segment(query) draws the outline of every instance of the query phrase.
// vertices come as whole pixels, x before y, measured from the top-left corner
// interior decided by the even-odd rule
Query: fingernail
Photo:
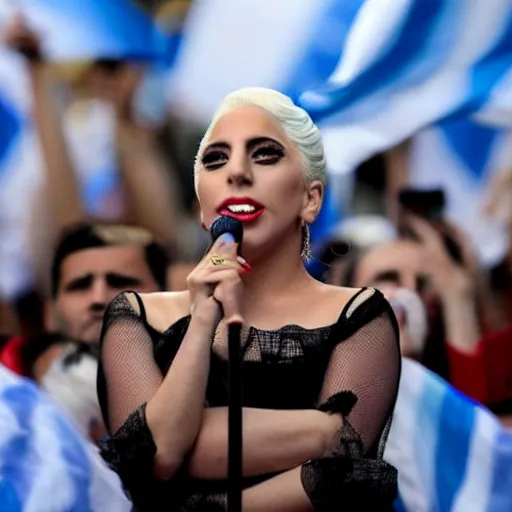
[[[231,244],[235,243],[235,240],[232,234],[230,233],[223,233],[218,239],[221,243],[226,244]]]
[[[246,272],[248,272],[252,270],[252,266],[241,256],[237,256],[237,261],[243,268]]]

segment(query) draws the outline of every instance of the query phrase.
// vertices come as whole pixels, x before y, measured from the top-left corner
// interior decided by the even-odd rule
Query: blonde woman
[[[99,396],[110,437],[103,454],[121,476],[137,510],[226,510],[228,434],[227,407],[227,323],[243,321],[244,381],[243,438],[245,489],[243,493],[243,511],[292,511],[361,509],[388,510],[396,494],[396,471],[381,460],[399,382],[400,356],[397,324],[389,305],[377,290],[333,287],[312,279],[303,265],[309,254],[309,227],[321,209],[325,178],[325,160],[320,134],[307,113],[282,94],[269,89],[249,88],[229,94],[220,106],[199,147],[195,167],[196,188],[204,226],[210,226],[219,215],[230,215],[244,222],[244,238],[240,256],[230,236],[220,237],[189,277],[187,292],[121,295],[112,302],[106,314],[102,339]]]

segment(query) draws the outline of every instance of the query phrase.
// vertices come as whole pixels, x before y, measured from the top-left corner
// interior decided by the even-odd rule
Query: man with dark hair
[[[47,317],[47,326],[52,330],[61,331],[72,339],[86,343],[98,343],[100,334],[104,310],[111,300],[119,293],[126,290],[145,292],[152,292],[165,289],[166,274],[169,262],[165,249],[155,242],[151,234],[142,228],[120,225],[96,224],[84,224],[75,227],[64,234],[56,249],[51,272],[52,297]]]
[[[45,326],[48,334],[25,338],[21,336],[8,342],[0,353],[0,362],[15,372],[33,379],[74,419],[76,425],[83,434],[94,441],[105,434],[96,393],[97,353],[104,311],[111,300],[118,294],[127,290],[143,292],[153,292],[165,289],[166,276],[169,262],[165,249],[157,244],[149,232],[140,228],[122,225],[94,223],[74,226],[63,234],[55,250],[51,272],[51,295],[45,314]]]

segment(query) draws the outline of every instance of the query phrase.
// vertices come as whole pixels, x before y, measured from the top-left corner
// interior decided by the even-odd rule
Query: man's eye
[[[66,284],[65,289],[65,290],[70,292],[75,291],[82,291],[87,289],[91,286],[92,282],[92,277],[88,276],[85,277],[73,280]]]

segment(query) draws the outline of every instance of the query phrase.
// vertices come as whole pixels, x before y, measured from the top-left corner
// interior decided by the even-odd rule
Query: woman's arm
[[[195,442],[201,423],[209,371],[211,344],[215,328],[214,323],[208,317],[193,316],[186,334],[170,369],[158,390],[148,403],[146,409],[146,418],[156,446],[155,469],[158,477],[165,479],[172,477],[182,466],[185,459]]]
[[[129,199],[134,209],[134,217],[138,224],[148,229],[163,242],[179,251],[179,228],[182,215],[180,185],[174,169],[168,165],[158,146],[156,130],[139,126],[133,116],[132,110],[133,98],[143,72],[135,67],[126,67],[123,73],[119,97],[114,103],[117,115],[116,146]]]
[[[440,298],[444,316],[447,343],[458,350],[469,353],[474,352],[482,333],[479,320],[475,295],[475,272],[471,270],[470,257],[464,256],[468,263],[464,264],[459,264],[454,261],[447,251],[441,235],[425,220],[415,216],[409,216],[408,221],[409,225],[417,235],[422,245],[425,261],[425,268]],[[464,254],[468,252],[461,240],[459,246]]]
[[[443,308],[447,342],[454,348],[465,353],[475,353],[482,334],[478,317],[476,303],[473,290],[445,290],[441,297]]]
[[[243,491],[242,498],[242,512],[310,512],[315,510],[303,487],[301,480],[301,467],[297,467],[255,486]],[[336,510],[343,511],[342,503]]]
[[[104,329],[101,342],[101,356],[102,370],[105,376],[108,409],[107,425],[114,439],[122,437],[132,429],[133,414],[136,414],[137,429],[149,431],[142,437],[150,437],[155,450],[152,465],[158,479],[169,479],[181,468],[184,459],[194,444],[201,422],[209,369],[211,342],[215,327],[215,321],[197,314],[193,315],[190,324],[170,369],[164,379],[153,358],[153,344],[142,320],[137,301],[134,294],[123,294],[113,301],[106,312]],[[141,424],[139,408],[146,403],[142,421],[145,425]],[[145,468],[152,475],[153,470]]]
[[[51,76],[44,63],[39,61],[33,61],[28,63],[30,80],[34,102],[33,113],[38,136],[40,141],[45,165],[46,191],[48,200],[51,205],[59,228],[83,220],[85,215],[81,200],[76,172],[72,163],[63,131],[60,117],[53,97]]]
[[[320,408],[331,412],[333,420],[338,423],[337,442],[333,443],[314,460],[243,491],[243,512],[308,512],[316,510],[354,510],[354,503],[358,504],[357,510],[378,510],[378,505],[390,506],[396,495],[396,471],[380,459],[364,459],[365,452],[379,438],[391,413],[396,396],[400,369],[400,355],[397,336],[397,327],[391,318],[392,313],[382,297],[373,297],[377,292],[369,290],[360,295],[348,313],[352,322],[361,326],[354,334],[336,346],[331,356],[320,397]],[[370,313],[374,319],[367,320],[367,308],[357,308],[366,301],[373,301],[381,312]]]
[[[42,152],[44,176],[44,186],[30,206],[27,228],[30,245],[29,249],[31,262],[34,267],[36,279],[40,279],[46,288],[52,252],[53,240],[61,229],[70,224],[84,220],[85,211],[82,205],[78,180],[69,153],[62,126],[60,113],[54,97],[54,80],[44,61],[38,36],[28,27],[23,16],[18,13],[7,25],[5,32],[5,42],[12,49],[24,57],[27,68],[27,73],[33,105],[32,111],[36,133]]]
[[[243,408],[243,474],[247,477],[283,471],[296,467],[308,460],[321,457],[330,447],[340,424],[339,418],[317,410],[308,410],[286,411]],[[193,452],[188,460],[187,469],[188,474],[199,479],[220,479],[227,478],[228,441],[228,415],[227,408],[211,408],[204,411],[202,425]]]

